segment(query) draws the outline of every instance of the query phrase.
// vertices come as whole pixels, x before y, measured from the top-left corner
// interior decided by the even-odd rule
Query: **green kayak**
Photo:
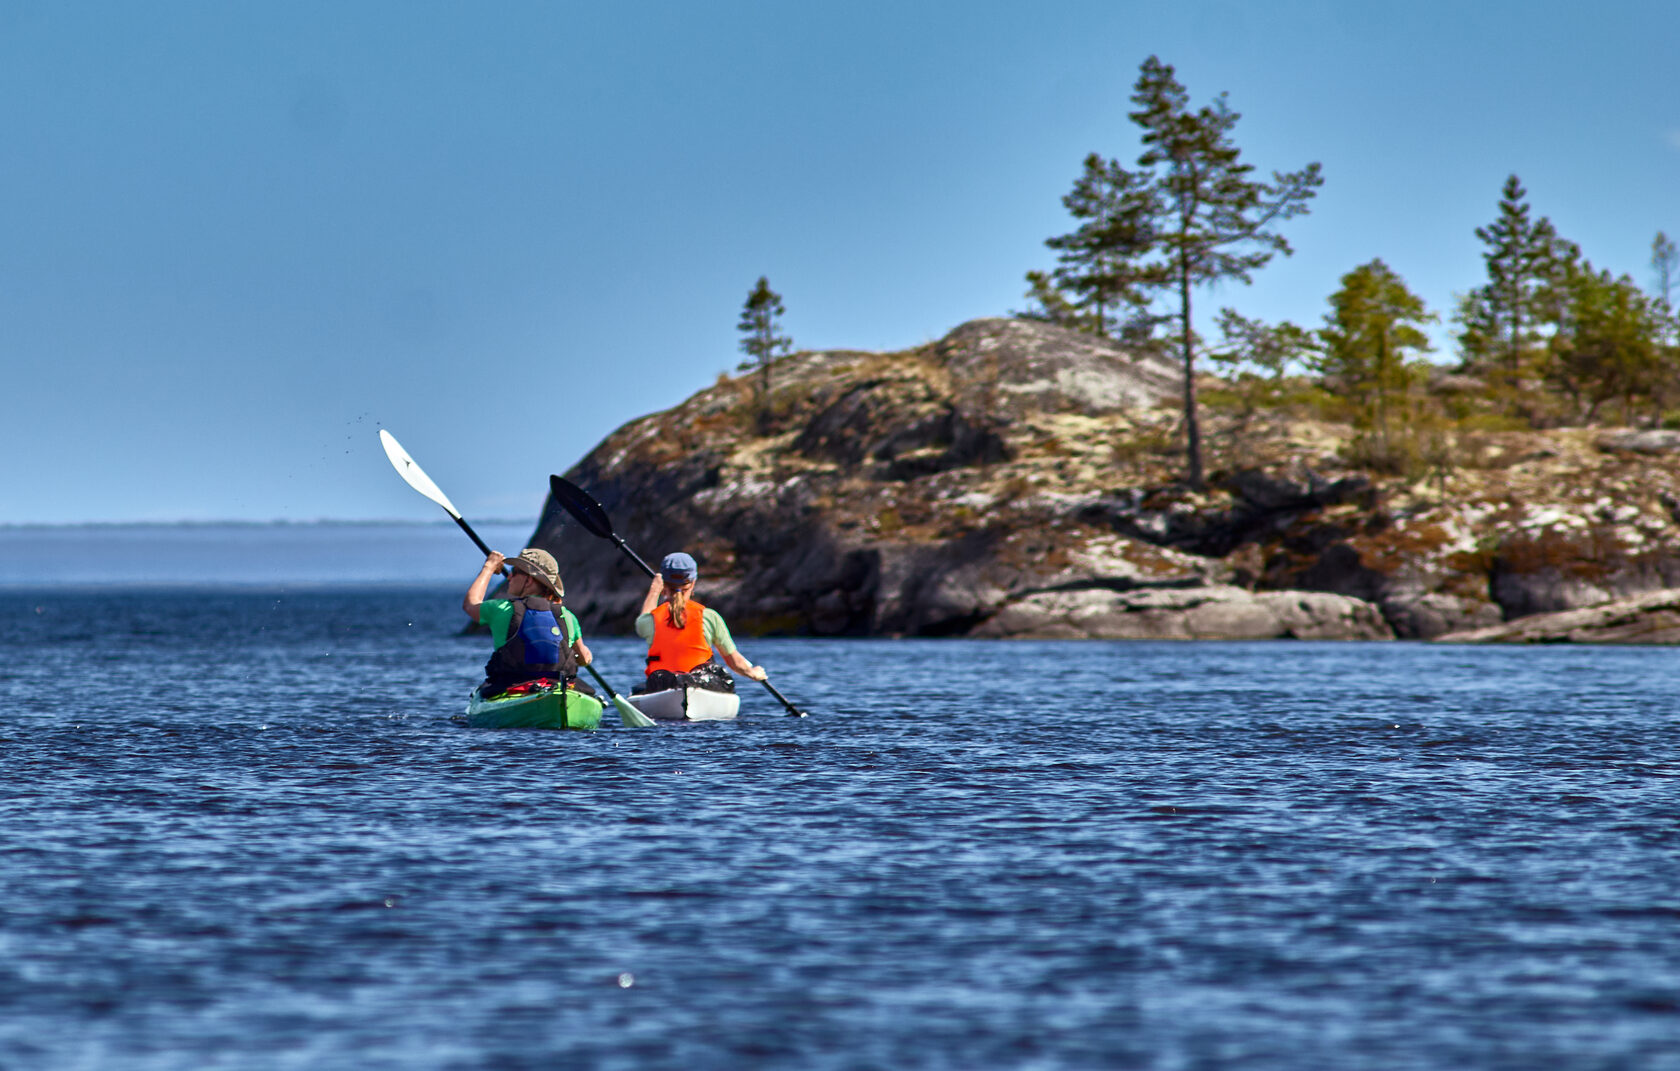
[[[476,689],[470,694],[466,710],[467,724],[481,728],[527,728],[595,730],[601,720],[603,705],[599,699],[570,690],[561,690],[550,687],[526,693],[485,698]]]

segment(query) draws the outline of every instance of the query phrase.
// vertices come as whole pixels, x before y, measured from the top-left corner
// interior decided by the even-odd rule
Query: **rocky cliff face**
[[[808,352],[777,361],[769,405],[759,406],[751,378],[725,378],[675,408],[622,426],[566,474],[602,501],[623,537],[649,559],[684,548],[702,563],[698,599],[721,610],[737,632],[832,635],[963,635],[1003,637],[1338,638],[1430,637],[1680,584],[1680,556],[1670,549],[1680,504],[1676,443],[1648,433],[1619,435],[1585,430],[1479,436],[1458,445],[1463,463],[1422,486],[1380,478],[1339,461],[1351,429],[1295,416],[1206,412],[1210,490],[1195,494],[1179,484],[1178,368],[1163,359],[1133,356],[1111,342],[1037,323],[992,318],[963,325],[939,341],[904,353]],[[551,504],[532,540],[556,553],[568,582],[568,602],[592,631],[627,632],[647,581],[611,544],[587,535]]]

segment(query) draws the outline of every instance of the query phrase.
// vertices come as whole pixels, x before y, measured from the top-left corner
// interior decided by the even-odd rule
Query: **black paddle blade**
[[[614,533],[610,520],[603,507],[588,494],[574,484],[558,475],[550,475],[551,496],[562,506],[588,531],[601,538],[614,539]]]
[[[551,496],[565,508],[586,530],[599,537],[611,540],[650,578],[656,575],[654,570],[617,536],[603,507],[588,494],[571,482],[557,475],[550,475]]]

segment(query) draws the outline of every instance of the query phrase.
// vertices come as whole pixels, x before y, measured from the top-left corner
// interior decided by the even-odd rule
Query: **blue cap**
[[[693,557],[683,552],[675,552],[665,556],[661,563],[660,571],[664,578],[686,582],[696,579],[698,571],[697,564]]]

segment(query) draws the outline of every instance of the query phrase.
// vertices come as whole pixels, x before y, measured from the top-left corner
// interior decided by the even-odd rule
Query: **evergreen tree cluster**
[[[1078,227],[1045,242],[1058,256],[1053,270],[1027,272],[1029,307],[1019,315],[1116,338],[1136,348],[1174,353],[1183,365],[1186,477],[1193,488],[1203,484],[1195,363],[1203,352],[1224,370],[1246,411],[1280,398],[1286,374],[1299,369],[1346,405],[1359,432],[1360,461],[1394,468],[1436,449],[1419,437],[1439,439],[1442,423],[1478,416],[1535,427],[1618,418],[1628,423],[1680,422],[1680,333],[1673,300],[1680,274],[1680,247],[1660,231],[1652,245],[1653,292],[1646,293],[1630,277],[1595,268],[1545,217],[1535,216],[1517,175],[1505,180],[1494,220],[1474,232],[1482,245],[1486,279],[1459,297],[1453,315],[1461,379],[1481,385],[1469,402],[1431,406],[1422,397],[1431,345],[1423,327],[1439,319],[1386,263],[1376,258],[1344,274],[1318,329],[1266,324],[1225,308],[1217,317],[1220,341],[1206,346],[1192,326],[1194,292],[1225,280],[1247,281],[1274,256],[1292,252],[1278,225],[1306,212],[1323,179],[1317,164],[1259,179],[1232,139],[1237,119],[1223,95],[1196,109],[1171,67],[1152,56],[1143,62],[1131,97],[1142,150],[1132,167],[1092,152],[1063,202]]]

